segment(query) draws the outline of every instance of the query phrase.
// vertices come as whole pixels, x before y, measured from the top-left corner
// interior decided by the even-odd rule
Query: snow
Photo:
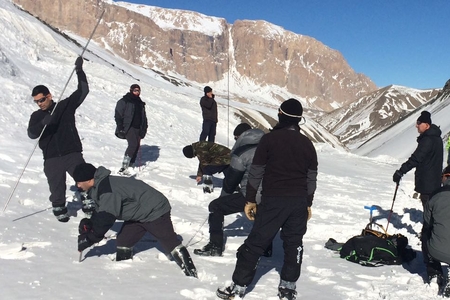
[[[7,209],[0,214],[0,287],[3,299],[215,299],[216,288],[230,283],[235,263],[235,253],[251,229],[251,223],[241,214],[227,216],[225,220],[226,246],[223,257],[200,257],[193,254],[193,249],[204,246],[208,239],[207,204],[220,194],[220,188],[216,188],[213,194],[204,194],[192,178],[197,168],[197,161],[185,158],[180,151],[184,146],[198,139],[201,127],[199,101],[202,87],[194,84],[177,86],[169,83],[154,72],[131,65],[91,42],[84,66],[91,92],[76,113],[77,125],[83,145],[85,160],[97,166],[102,165],[116,173],[120,166],[126,142],[115,138],[113,114],[116,101],[126,92],[132,83],[138,82],[142,89],[142,98],[147,104],[149,131],[143,143],[138,161],[141,165],[136,176],[167,195],[172,207],[172,220],[176,231],[191,253],[199,275],[198,279],[186,277],[174,262],[168,260],[153,237],[145,236],[135,247],[135,255],[132,261],[115,262],[115,236],[120,227],[120,221],[106,234],[107,239],[83,252],[81,263],[77,249],[78,222],[83,218],[80,203],[73,197],[73,180],[67,179],[67,203],[72,216],[68,223],[58,223],[50,210],[48,187],[42,168],[42,154],[35,141],[28,138],[26,132],[29,116],[37,107],[30,96],[32,87],[46,83],[56,99],[65,98],[76,88],[76,78],[72,78],[63,94],[63,89],[73,69],[73,63],[82,50],[43,25],[31,16],[17,9],[8,0],[0,0],[0,79],[2,107],[0,117],[0,206]],[[380,208],[373,214],[378,223],[386,225],[395,190],[391,175],[401,162],[388,148],[378,156],[369,158],[349,153],[325,144],[316,144],[319,160],[318,187],[307,232],[304,238],[304,256],[301,276],[297,283],[299,299],[438,299],[436,285],[425,285],[422,281],[425,271],[417,235],[421,227],[421,203],[413,197],[413,172],[405,175],[395,199],[389,232],[405,234],[418,257],[408,265],[369,268],[348,262],[323,246],[330,237],[342,242],[359,233],[368,222],[369,214],[363,207],[375,205]],[[276,236],[273,258],[262,258],[246,299],[276,299],[279,272],[283,261],[281,239]],[[219,97],[219,118],[217,143],[233,146],[232,133],[239,120],[228,113],[225,100]],[[262,103],[244,107],[276,115],[276,110]],[[407,148],[415,148],[415,136],[409,136],[403,140]],[[87,40],[75,36],[83,46]],[[372,148],[382,145],[385,141],[380,140]],[[402,133],[399,129],[397,138],[401,141]],[[221,177],[213,179],[220,185]],[[230,100],[230,106],[239,104]]]

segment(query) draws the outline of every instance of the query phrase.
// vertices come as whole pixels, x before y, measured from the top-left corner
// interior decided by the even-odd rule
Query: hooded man
[[[232,284],[227,287],[218,289],[216,293],[219,298],[226,299],[244,298],[246,287],[253,281],[259,259],[281,228],[280,237],[283,241],[284,255],[284,261],[280,275],[280,282],[278,286],[278,295],[280,299],[296,299],[296,282],[300,275],[303,251],[302,237],[306,232],[309,213],[308,207],[311,207],[316,187],[318,161],[316,151],[310,139],[301,133],[299,124],[302,119],[303,107],[297,99],[288,99],[281,104],[278,113],[279,122],[271,131],[262,137],[257,147],[249,173],[246,191],[246,198],[247,202],[244,209],[246,215],[250,220],[254,220],[254,225],[248,237],[238,249],[236,266],[232,278]],[[256,207],[256,197],[260,186],[262,187],[260,204]]]
[[[171,207],[167,198],[160,192],[142,181],[132,177],[110,176],[111,172],[102,166],[95,168],[92,164],[84,163],[75,167],[74,176],[78,187],[87,192],[90,198],[95,202],[96,208],[90,219],[85,218],[81,220],[79,225],[78,248],[80,252],[103,239],[105,234],[114,224],[117,219],[124,221],[122,227],[118,233],[116,242],[117,246],[116,261],[124,260],[132,258],[132,247],[148,232],[156,238],[166,253],[171,256],[187,276],[197,277],[197,272],[187,249],[181,243],[174,231],[170,213]]]

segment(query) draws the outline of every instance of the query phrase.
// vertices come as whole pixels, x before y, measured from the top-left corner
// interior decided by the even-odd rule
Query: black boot
[[[197,271],[195,266],[188,251],[184,246],[180,245],[175,248],[171,253],[172,256],[175,262],[178,264],[185,274],[187,276],[197,277]]]
[[[210,242],[201,249],[194,249],[194,254],[202,256],[222,256],[222,246],[217,245],[211,242]]]
[[[120,261],[125,260],[132,259],[132,248],[124,247],[117,247],[116,257],[116,261]]]
[[[66,223],[67,222],[70,220],[70,216],[69,216],[67,208],[64,203],[64,205],[62,206],[54,206],[52,210],[55,217],[56,217],[58,221]]]

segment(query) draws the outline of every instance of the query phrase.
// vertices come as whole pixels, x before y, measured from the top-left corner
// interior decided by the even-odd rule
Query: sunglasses
[[[133,92],[139,92],[140,94],[140,89],[134,89]]]
[[[46,102],[47,96],[45,96],[43,97],[42,98],[37,100],[33,100],[36,104],[43,103],[45,100]]]

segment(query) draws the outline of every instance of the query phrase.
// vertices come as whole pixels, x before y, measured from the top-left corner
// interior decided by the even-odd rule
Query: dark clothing
[[[224,216],[236,213],[243,212],[246,200],[243,194],[239,192],[230,195],[222,196],[214,200],[210,203],[208,208],[210,213],[208,219],[209,225],[210,241],[215,245],[223,246],[223,230]]]
[[[280,238],[282,239],[284,251],[284,261],[280,276],[281,279],[290,282],[296,282],[300,275],[303,251],[302,237],[306,233],[307,227],[307,204],[306,197],[267,197],[263,195],[261,203],[256,212],[255,221],[252,230],[242,246],[238,250],[237,256],[238,260],[232,278],[233,282],[241,286],[248,286],[252,281],[254,277],[259,259],[281,228]]]
[[[211,99],[206,95],[200,99],[200,104],[202,111],[202,116],[203,120],[202,127],[202,131],[200,135],[199,141],[206,141],[206,138],[208,138],[208,142],[214,142],[215,140],[216,130],[218,119],[217,103],[214,99],[214,94]]]
[[[123,130],[126,134],[128,131],[131,127],[139,129],[139,136],[142,140],[147,133],[148,123],[145,108],[145,104],[138,95],[136,96],[129,92],[121,99],[117,102],[115,110],[115,116],[116,128],[115,135],[118,136],[118,131]]]
[[[89,92],[87,80],[84,71],[77,72],[78,80],[78,89],[67,98],[51,105],[49,109],[44,111],[40,109],[32,113],[29,121],[28,130],[28,136],[32,139],[36,139],[42,134],[39,141],[39,146],[42,150],[44,159],[63,156],[75,152],[82,153],[82,146],[75,123],[75,111],[83,102]],[[43,119],[50,114],[52,114],[51,121],[45,128],[44,132],[42,132],[44,128]]]
[[[434,259],[447,264],[450,264],[450,199],[450,179],[447,179],[442,187],[431,197],[426,206],[424,212],[424,223],[422,235],[422,245],[426,245],[429,253]]]
[[[257,192],[262,180],[262,194],[261,203],[257,206],[254,225],[248,237],[238,251],[236,267],[232,278],[234,283],[240,286],[248,286],[253,280],[259,259],[281,228],[280,236],[283,241],[284,255],[284,261],[280,276],[281,280],[295,283],[300,275],[303,252],[303,244],[302,240],[307,228],[307,219],[308,213],[307,208],[310,204],[307,198],[313,198],[316,187],[317,168],[318,164],[316,151],[311,141],[301,133],[298,125],[294,125],[278,123],[271,132],[262,137],[256,149],[248,179],[246,199],[250,202],[256,202]]]
[[[416,168],[415,173],[415,191],[422,194],[431,194],[441,186],[441,175],[443,160],[443,143],[441,137],[441,130],[434,124],[432,124],[429,129],[424,132],[417,137],[418,146],[411,156],[399,169],[402,174],[405,174],[413,168]]]
[[[44,162],[44,172],[47,178],[48,183],[50,192],[51,193],[49,199],[51,202],[53,207],[64,207],[66,203],[66,199],[65,195],[66,191],[66,172],[73,176],[73,172],[76,166],[80,164],[85,162],[81,153],[79,152],[75,152],[63,156],[46,159]]]
[[[248,202],[256,202],[257,191],[262,181],[262,196],[282,196],[305,197],[313,194],[316,188],[317,166],[317,155],[314,147],[312,143],[307,137],[300,133],[298,126],[293,125],[286,127],[276,127],[269,133],[262,137],[260,142],[256,150],[249,176],[249,180],[247,186],[247,193],[246,197]]]
[[[110,176],[110,171],[101,166],[95,171],[94,182],[94,186],[88,190],[89,197],[95,201],[97,208],[91,218],[93,225],[92,233],[88,238],[95,243],[102,239],[104,235],[113,225],[117,219],[132,222],[138,222],[142,223],[153,222],[165,214],[170,212],[171,208],[168,199],[161,193],[152,187],[143,182],[132,177]]]
[[[169,211],[155,220],[150,222],[126,221],[123,223],[122,227],[117,236],[116,243],[117,247],[122,247],[131,248],[148,232],[156,238],[166,253],[170,253],[176,247],[182,243],[177,237],[177,235],[174,230]]]
[[[139,135],[140,129],[138,128],[131,127],[126,134],[126,138],[128,145],[128,146],[125,152],[125,155],[130,157],[131,158],[130,163],[130,165],[134,164],[137,158],[138,150],[139,152],[140,143],[141,139]]]
[[[200,135],[199,141],[204,141],[208,140],[208,142],[215,142],[215,138],[216,132],[217,122],[216,122],[209,120],[203,120],[202,129],[202,131]]]

